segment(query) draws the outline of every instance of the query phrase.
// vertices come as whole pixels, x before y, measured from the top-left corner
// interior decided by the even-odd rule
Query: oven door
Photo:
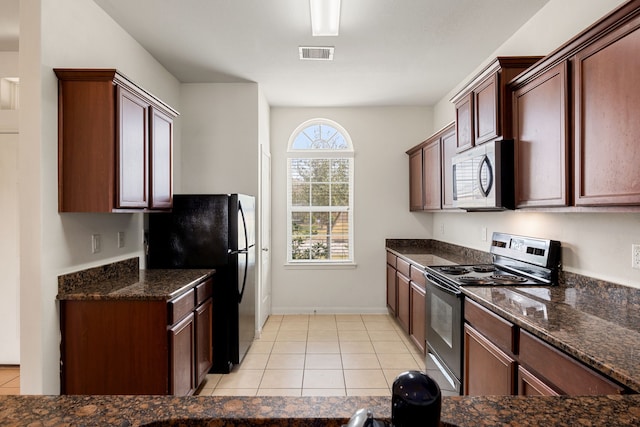
[[[462,380],[462,340],[463,318],[463,295],[459,290],[441,282],[436,278],[427,273],[426,300],[426,332],[428,349],[443,372],[448,376],[456,390],[460,393]]]

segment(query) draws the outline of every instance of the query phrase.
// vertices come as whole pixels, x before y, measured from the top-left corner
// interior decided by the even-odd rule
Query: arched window
[[[289,263],[353,263],[353,196],[354,152],[351,140],[347,132],[335,122],[325,119],[314,119],[302,123],[291,135],[288,146],[287,173],[288,254],[287,259]]]

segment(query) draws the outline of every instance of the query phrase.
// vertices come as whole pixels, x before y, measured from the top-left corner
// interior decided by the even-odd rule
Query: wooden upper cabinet
[[[640,17],[637,4],[635,18],[577,53],[572,59],[574,83],[574,95],[575,195],[575,204],[581,206],[640,205],[640,176],[638,169],[640,162],[640,88]]]
[[[150,198],[151,208],[156,209],[166,209],[172,207],[172,196],[173,192],[172,175],[173,118],[159,110],[155,108],[151,108],[151,124],[150,160]]]
[[[423,157],[422,148],[421,146],[409,152],[409,189],[410,211],[419,211],[423,209],[424,202],[423,181]]]
[[[59,165],[58,170],[59,212],[136,212],[172,208],[172,146],[173,120],[179,113],[135,84],[114,69],[54,69],[59,81],[58,108],[58,147]]]
[[[456,120],[457,150],[460,152],[479,144],[501,137],[505,139],[512,139],[511,108],[511,95],[507,87],[507,82],[542,58],[537,56],[523,56],[521,57],[498,57],[476,76],[451,100],[454,104],[456,109]]]
[[[513,124],[515,140],[515,184],[517,208],[534,207],[568,206],[570,202],[569,179],[569,112],[567,74],[568,70],[567,62],[565,61],[549,69],[527,82],[513,89]]]
[[[451,123],[418,145],[407,151],[409,158],[410,184],[409,188],[410,194],[410,211],[429,211],[440,210],[444,208],[453,208],[452,173],[451,159],[456,152],[455,124]],[[447,203],[445,207],[445,198]]]
[[[463,151],[474,146],[474,123],[473,119],[474,115],[473,110],[473,93],[469,93],[455,102],[456,116],[455,120],[456,126],[456,132],[457,138],[456,145],[457,151]]]
[[[445,129],[441,139],[441,152],[442,162],[441,166],[442,172],[442,187],[441,191],[442,197],[442,209],[454,209],[453,200],[453,176],[452,159],[457,151],[457,141],[455,129],[455,126],[452,124]]]
[[[439,137],[424,147],[422,151],[423,155],[423,177],[424,199],[424,204],[423,208],[426,210],[437,210],[441,209],[441,159],[440,140]]]
[[[148,137],[149,103],[131,92],[121,87],[117,87],[118,109],[117,121],[118,129],[117,158],[116,166],[118,170],[117,208],[144,208],[148,207],[147,191],[148,187]]]
[[[499,124],[498,119],[499,108],[498,107],[498,97],[499,93],[498,86],[498,73],[494,73],[487,77],[485,81],[478,86],[474,91],[474,116],[475,130],[474,138],[476,145],[497,137]]]

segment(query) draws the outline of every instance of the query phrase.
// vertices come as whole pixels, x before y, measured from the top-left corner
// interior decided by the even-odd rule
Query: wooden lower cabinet
[[[396,275],[397,271],[395,267],[396,259],[395,255],[387,253],[387,262],[386,269],[387,273],[386,288],[386,302],[389,313],[395,316],[397,311],[397,277]],[[389,262],[392,256],[393,262],[393,266]]]
[[[423,354],[426,350],[426,320],[425,316],[426,310],[426,302],[425,289],[413,281],[411,283],[411,296],[410,294],[411,307],[410,320],[411,318],[410,331],[410,336],[415,345],[420,349]]]
[[[199,293],[192,289],[171,300],[60,300],[61,354],[61,394],[101,394],[120,395],[125,394],[186,395],[193,394],[211,366],[211,356],[212,278],[200,284],[205,290]]]
[[[522,366],[518,366],[518,395],[529,396],[556,396],[560,394],[532,373]]]
[[[170,387],[169,394],[176,395],[191,395],[195,390],[195,373],[193,360],[195,360],[195,326],[193,313],[191,313],[178,323],[170,328],[168,333],[169,337],[170,361]]]
[[[464,362],[463,389],[465,395],[514,395],[516,390],[515,376],[516,360],[501,350],[468,324],[464,325]]]
[[[573,395],[608,395],[625,393],[625,388],[613,382],[609,379],[529,333],[521,330],[520,335],[520,348],[519,361],[530,373],[535,372],[535,377],[541,382],[560,394]]]
[[[400,324],[407,333],[410,333],[410,279],[398,271],[397,276],[397,317]]]

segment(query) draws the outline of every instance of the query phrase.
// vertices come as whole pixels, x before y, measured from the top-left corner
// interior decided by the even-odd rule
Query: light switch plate
[[[95,234],[91,235],[91,250],[93,254],[98,253],[101,251],[101,238],[100,234]]]
[[[636,269],[640,269],[640,244],[632,244],[632,268]]]
[[[125,245],[125,233],[122,231],[121,231],[117,233],[117,247],[119,248],[123,248]]]

